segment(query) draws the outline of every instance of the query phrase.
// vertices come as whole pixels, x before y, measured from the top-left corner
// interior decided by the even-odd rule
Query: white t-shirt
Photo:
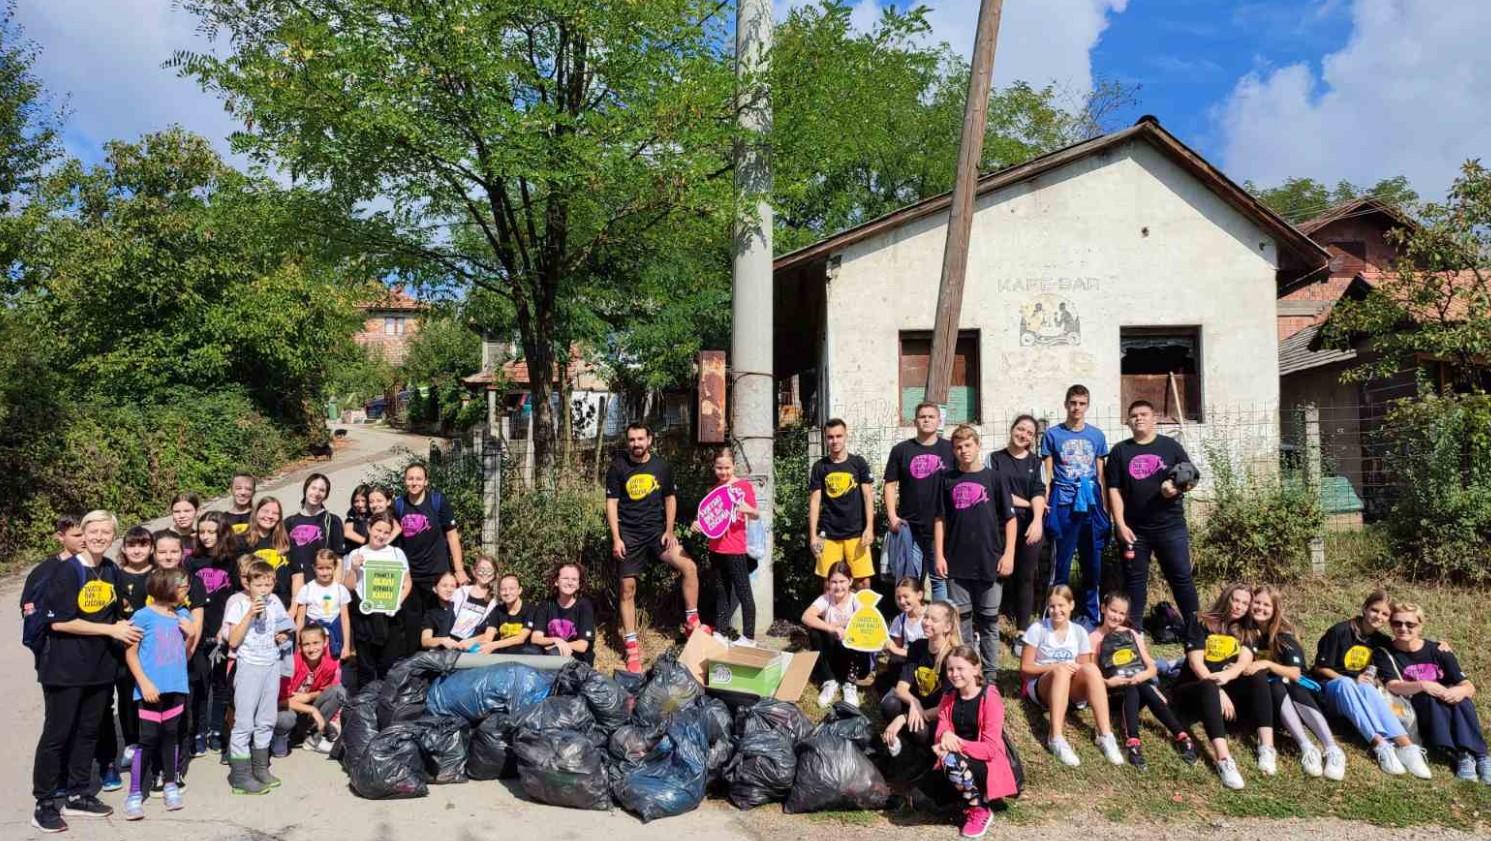
[[[857,606],[855,601],[852,597],[847,598],[842,606],[835,605],[826,595],[820,595],[810,606],[818,611],[821,619],[829,625],[837,627],[847,627],[850,617],[855,611]]]
[[[407,572],[409,568],[407,557],[401,548],[390,545],[378,550],[364,547],[354,550],[347,555],[345,561],[350,569],[354,557],[361,557],[364,563],[371,561],[394,561],[399,563]],[[356,587],[360,598],[363,596],[363,570],[359,567],[356,571]]]
[[[280,663],[280,649],[275,637],[277,630],[289,625],[294,630],[290,618],[278,599],[271,595],[266,599],[264,611],[251,622],[240,645],[234,651],[239,663],[257,666],[272,666]],[[230,597],[225,606],[221,634],[225,640],[229,638],[233,629],[249,615],[252,606],[251,598],[247,593],[239,592]]]
[[[921,619],[909,620],[906,613],[900,613],[892,621],[889,631],[890,636],[894,638],[901,638],[906,646],[925,637]]]
[[[1036,663],[1041,666],[1064,662],[1074,662],[1079,656],[1092,653],[1091,642],[1087,632],[1075,623],[1069,622],[1064,634],[1058,635],[1051,627],[1049,619],[1043,619],[1030,625],[1023,635],[1024,643],[1036,649]]]
[[[306,617],[310,620],[318,622],[329,622],[339,620],[341,608],[351,602],[351,594],[343,584],[335,582],[329,585],[322,585],[314,580],[301,586],[294,600],[295,604],[306,605]]]
[[[457,589],[453,596],[451,606],[455,618],[450,635],[456,639],[465,640],[474,635],[477,629],[490,615],[499,601],[495,588],[489,593],[487,602],[483,604],[470,599],[471,585],[466,585]]]

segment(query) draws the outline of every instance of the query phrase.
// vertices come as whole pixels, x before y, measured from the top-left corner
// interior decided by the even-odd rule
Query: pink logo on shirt
[[[227,571],[213,567],[205,567],[196,571],[196,577],[202,585],[205,592],[209,595],[220,591],[230,586],[230,579]]]
[[[577,636],[577,628],[571,620],[560,618],[554,618],[547,623],[546,636],[567,641],[574,640]]]
[[[909,467],[909,471],[912,477],[919,480],[931,476],[943,467],[943,462],[937,454],[919,454],[912,458]]]
[[[1431,662],[1410,664],[1402,669],[1404,679],[1412,681],[1431,681],[1438,682],[1444,677],[1442,669],[1436,664]]]
[[[322,532],[320,526],[313,524],[301,524],[290,530],[289,535],[291,542],[298,547],[303,547],[319,541],[322,537]]]
[[[1141,454],[1134,457],[1130,462],[1128,466],[1129,475],[1136,480],[1144,480],[1165,469],[1166,465],[1161,457],[1151,454]]]
[[[951,495],[954,508],[958,510],[963,510],[975,505],[989,501],[987,489],[981,482],[962,482],[957,484],[952,488]]]
[[[420,512],[411,512],[404,515],[400,521],[402,532],[405,537],[413,537],[430,529],[429,519]]]

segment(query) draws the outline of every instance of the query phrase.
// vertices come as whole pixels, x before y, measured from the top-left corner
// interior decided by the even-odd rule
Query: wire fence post
[[[1323,504],[1322,491],[1322,452],[1319,408],[1315,403],[1307,403],[1303,409],[1305,432],[1305,478],[1307,490],[1319,504]],[[1310,539],[1309,550],[1311,570],[1314,575],[1323,576],[1326,571],[1325,543],[1323,534],[1317,534]]]
[[[502,451],[501,440],[491,435],[490,430],[482,430],[473,437],[480,460],[483,483],[483,521],[481,539],[483,552],[494,559],[498,558],[499,544],[502,471]]]

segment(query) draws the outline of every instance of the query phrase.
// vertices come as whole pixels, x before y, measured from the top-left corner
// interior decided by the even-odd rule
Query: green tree
[[[0,267],[14,268],[18,247],[27,240],[36,215],[28,210],[28,195],[34,188],[44,169],[61,154],[57,137],[61,115],[52,109],[42,84],[32,71],[37,53],[35,45],[27,39],[14,18],[15,6],[13,0],[0,6]]]
[[[1380,180],[1370,188],[1364,189],[1344,179],[1337,182],[1334,189],[1313,178],[1299,177],[1286,179],[1281,185],[1270,188],[1260,188],[1250,180],[1243,187],[1290,222],[1299,223],[1319,215],[1334,205],[1355,199],[1369,196],[1409,212],[1417,204],[1419,197],[1409,184],[1405,176],[1400,175]]]

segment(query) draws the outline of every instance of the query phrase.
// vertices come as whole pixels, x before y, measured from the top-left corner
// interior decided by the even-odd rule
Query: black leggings
[[[65,787],[68,795],[82,796],[89,793],[100,725],[110,705],[109,698],[113,691],[111,682],[89,686],[43,686],[44,706],[44,720],[34,759],[33,774],[33,795],[37,801],[50,800],[59,788]]]
[[[868,655],[847,649],[837,637],[825,631],[809,628],[808,632],[812,650],[820,654],[813,667],[813,680],[821,685],[830,680],[842,683],[854,682],[865,672],[866,660]]]
[[[187,714],[188,695],[181,693],[161,693],[157,702],[139,701],[138,706],[140,743],[132,761],[130,791],[133,796],[149,790],[154,773],[158,771],[165,782],[176,783],[180,769],[182,724]]]
[[[1165,698],[1151,682],[1145,682],[1137,685],[1130,685],[1110,693],[1110,707],[1122,709],[1123,727],[1126,739],[1136,740],[1140,739],[1140,718],[1141,710],[1147,707],[1173,736],[1186,732],[1183,726]]]
[[[1029,546],[1025,540],[1025,533],[1034,519],[1033,510],[1029,508],[1016,508],[1016,541],[1013,572],[1007,580],[1006,587],[1013,588],[1013,618],[1017,629],[1021,632],[1029,625],[1035,604],[1035,593],[1034,584],[1044,541]]]
[[[1241,676],[1221,688],[1211,681],[1191,679],[1178,684],[1171,690],[1171,698],[1176,709],[1189,718],[1200,719],[1209,739],[1224,739],[1227,734],[1220,697],[1222,691],[1226,692],[1236,711],[1238,720],[1257,728],[1272,728],[1274,722],[1272,696],[1266,677],[1262,672],[1253,675]]]
[[[745,554],[722,554],[710,552],[710,556],[716,571],[716,629],[728,628],[737,601],[742,611],[742,636],[748,639],[755,639],[756,606],[749,579],[749,556]]]

